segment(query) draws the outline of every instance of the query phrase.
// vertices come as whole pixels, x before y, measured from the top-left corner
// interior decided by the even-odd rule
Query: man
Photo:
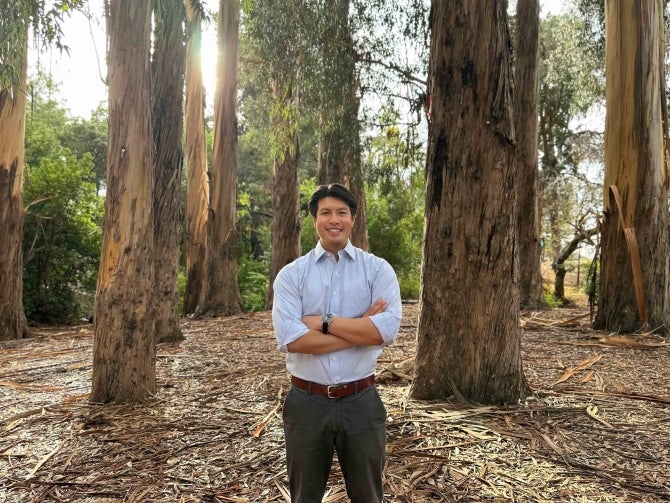
[[[355,221],[357,206],[352,194],[340,183],[318,187],[308,203],[319,240],[315,248],[282,269],[274,282],[273,322],[279,349],[287,353],[286,362],[292,385],[284,403],[283,414],[288,474],[292,503],[321,503],[335,451],[344,476],[347,492],[352,503],[382,503],[382,473],[385,460],[386,430],[386,410],[374,385],[375,365],[383,347],[394,342],[399,329],[402,310],[398,281],[392,268],[386,261],[353,246],[349,240]]]

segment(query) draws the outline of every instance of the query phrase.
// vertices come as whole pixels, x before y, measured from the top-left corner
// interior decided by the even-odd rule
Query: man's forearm
[[[337,337],[357,346],[373,346],[382,344],[383,340],[379,332],[374,324],[369,317],[357,318],[345,318],[336,316],[330,324],[328,329],[329,335]]]
[[[344,339],[330,334],[324,334],[320,331],[316,330],[311,330],[287,346],[288,351],[293,353],[312,354],[322,354],[342,350],[356,345]]]

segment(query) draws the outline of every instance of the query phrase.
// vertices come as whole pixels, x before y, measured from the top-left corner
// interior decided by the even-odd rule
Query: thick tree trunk
[[[266,309],[271,309],[273,300],[273,282],[282,267],[299,257],[301,253],[300,232],[300,215],[299,208],[300,200],[298,170],[300,154],[297,127],[295,120],[295,113],[279,113],[274,119],[274,128],[277,138],[276,145],[285,145],[282,156],[277,156],[274,161],[273,196],[273,217],[271,226],[272,248],[269,276],[269,285],[266,297]],[[277,82],[273,82],[273,98],[281,110],[295,110],[292,86]]]
[[[238,286],[236,212],[237,130],[236,107],[239,0],[220,0],[219,7],[218,42],[219,54],[218,73],[219,77],[215,97],[215,120],[210,193],[211,197],[208,224],[207,253],[207,282],[206,293],[199,301],[202,315],[212,317],[233,315],[242,312],[242,304]]]
[[[206,244],[209,197],[209,182],[207,170],[207,158],[204,115],[205,98],[202,74],[201,55],[201,20],[190,10],[190,2],[186,2],[188,20],[187,25],[189,36],[187,46],[186,71],[186,91],[185,122],[187,185],[184,245],[186,268],[186,282],[183,313],[189,315],[197,313],[199,297],[204,294],[206,285]]]
[[[151,2],[137,2],[133,0],[110,0],[107,20],[109,43],[108,66],[109,101],[109,128],[106,208],[100,268],[96,295],[93,370],[91,402],[142,401],[155,392],[155,352],[153,294],[154,277],[153,272],[154,247],[152,205],[153,201],[153,150],[151,116],[149,51],[151,30]]]
[[[317,184],[340,183],[346,185],[351,191],[358,205],[356,221],[351,237],[352,243],[365,250],[369,249],[366,205],[360,154],[360,126],[358,117],[360,102],[357,94],[359,84],[356,68],[354,48],[349,20],[350,0],[335,0],[327,5],[325,14],[332,21],[323,46],[323,69],[328,84],[323,87],[329,91],[324,94],[321,115],[321,137],[319,145],[317,176]]]
[[[511,67],[505,2],[494,0],[467,0],[456,2],[432,1],[429,82],[432,100],[426,172],[426,225],[424,243],[416,373],[411,394],[416,399],[443,399],[453,394],[478,403],[516,403],[529,392],[522,368],[520,345],[516,183],[513,111],[511,99]]]
[[[155,10],[154,47],[152,67],[152,105],[153,135],[155,147],[154,198],[153,206],[154,214],[155,333],[156,342],[178,341],[184,339],[179,324],[179,289],[178,278],[180,247],[181,175],[183,156],[182,146],[184,69],[185,59],[183,24],[184,20],[184,8],[182,0],[163,0]]]
[[[20,339],[27,336],[26,323],[23,301],[23,252],[22,248],[24,213],[22,192],[23,188],[26,99],[25,87],[27,67],[27,28],[24,26],[23,58],[15,63],[19,73],[19,81],[16,86],[10,89],[0,89],[0,314],[0,340]]]
[[[542,290],[542,282],[540,266],[541,249],[540,242],[539,188],[538,175],[538,111],[539,87],[539,0],[517,0],[517,53],[515,73],[515,121],[518,148],[517,157],[518,188],[519,226],[520,306],[524,309],[537,309],[545,306]]]
[[[606,111],[604,196],[605,218],[602,229],[601,289],[595,323],[596,328],[620,332],[631,332],[647,325],[656,328],[669,324],[668,281],[669,266],[668,231],[668,195],[663,158],[661,75],[662,67],[663,6],[660,0],[644,2],[623,2],[606,0]],[[639,267],[634,246],[630,249],[623,229],[630,235],[634,234],[639,252]],[[621,208],[615,203],[612,187],[616,187],[621,200]],[[637,288],[633,276],[638,274],[639,278]]]

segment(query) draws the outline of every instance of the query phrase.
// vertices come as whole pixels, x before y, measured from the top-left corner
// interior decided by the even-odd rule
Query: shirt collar
[[[355,248],[351,242],[352,241],[348,241],[346,246],[340,252],[340,259],[343,253],[349,256],[353,260],[357,259],[356,258]],[[315,253],[315,260],[318,261],[326,254],[329,253],[323,247],[319,239],[314,249]]]

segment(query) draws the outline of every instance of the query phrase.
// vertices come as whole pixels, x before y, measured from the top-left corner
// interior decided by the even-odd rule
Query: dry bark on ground
[[[159,345],[157,361],[158,392],[150,402],[140,405],[99,405],[87,403],[91,379],[92,327],[36,329],[32,339],[0,343],[0,502],[288,502],[281,421],[281,404],[289,383],[282,355],[276,352],[269,313],[263,312],[234,317],[201,321],[183,320],[184,343]],[[408,399],[415,342],[417,306],[406,304],[399,342],[385,350],[379,363],[380,390],[388,409],[388,460],[384,476],[387,502],[468,501],[579,502],[662,501],[670,499],[670,396],[666,368],[669,352],[666,339],[653,335],[617,337],[591,331],[584,311],[557,310],[526,314],[522,318],[524,370],[535,394],[524,403],[502,407],[458,405],[452,402],[419,402]],[[325,501],[347,502],[340,472],[336,462]]]

